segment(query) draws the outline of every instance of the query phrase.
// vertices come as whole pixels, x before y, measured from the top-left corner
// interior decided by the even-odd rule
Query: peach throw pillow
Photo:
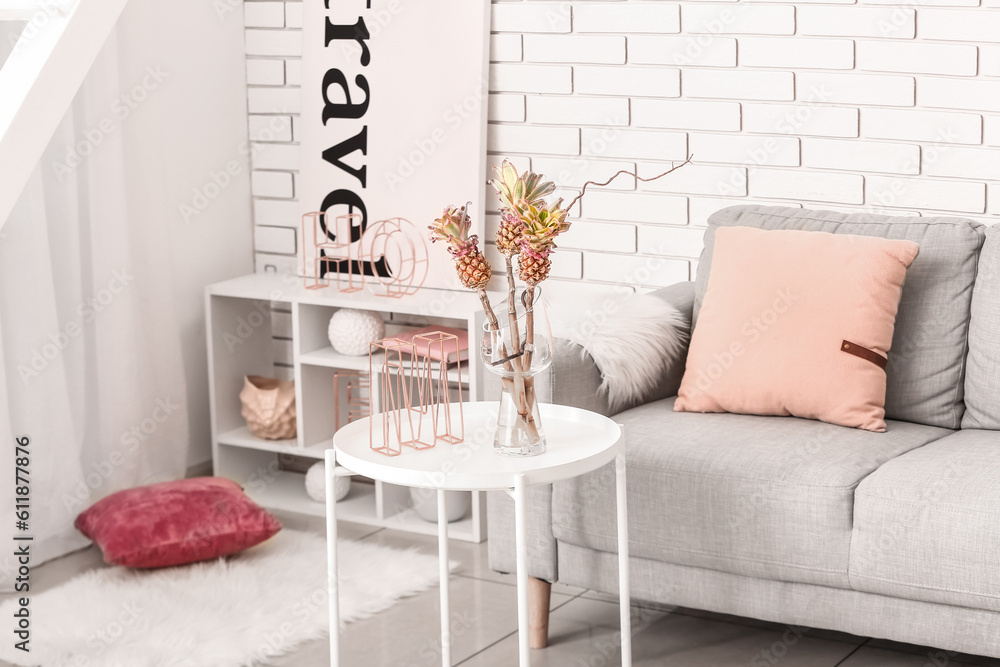
[[[919,253],[917,243],[872,237],[791,230],[766,230],[736,226],[717,228],[708,286],[693,334],[675,411],[797,416],[874,431],[884,431],[886,378],[885,369],[906,269]]]

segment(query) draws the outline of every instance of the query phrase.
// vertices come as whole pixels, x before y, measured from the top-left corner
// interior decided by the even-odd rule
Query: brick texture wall
[[[505,156],[558,182],[569,197],[589,178],[602,179],[623,167],[648,177],[693,153],[695,163],[659,181],[644,183],[622,176],[608,189],[587,191],[554,263],[553,277],[579,283],[657,287],[693,277],[707,215],[726,205],[754,202],[850,211],[873,211],[912,215],[958,214],[992,224],[1000,214],[1000,0],[740,0],[663,2],[642,0],[552,2],[509,0],[492,4],[488,161],[491,166]],[[296,195],[301,37],[301,2],[245,0],[246,44],[257,267],[293,268],[299,210]],[[497,223],[497,216],[487,217],[487,238]]]

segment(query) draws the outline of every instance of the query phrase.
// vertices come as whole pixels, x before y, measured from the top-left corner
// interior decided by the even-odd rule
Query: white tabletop
[[[499,404],[495,402],[464,403],[465,440],[457,444],[440,443],[431,449],[419,450],[403,446],[401,455],[389,457],[370,448],[369,418],[350,423],[338,431],[333,439],[338,464],[355,473],[385,482],[405,486],[452,490],[499,490],[513,487],[515,476],[524,474],[526,484],[544,484],[574,477],[596,469],[612,461],[623,446],[620,427],[612,420],[596,413],[573,407],[542,404],[540,417],[547,445],[544,454],[530,457],[510,457],[497,454],[492,447]],[[377,414],[374,419],[374,434],[376,446],[382,443],[382,418]],[[426,433],[430,430],[429,418],[424,416]],[[453,405],[453,420],[458,418]],[[395,439],[394,429],[390,424],[390,431]]]

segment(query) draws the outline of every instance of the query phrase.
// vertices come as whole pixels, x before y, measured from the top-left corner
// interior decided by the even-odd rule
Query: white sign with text
[[[301,163],[297,191],[302,213],[324,212],[329,223],[321,228],[319,242],[338,242],[335,217],[356,213],[351,257],[357,258],[358,225],[366,230],[382,220],[402,218],[412,223],[409,234],[427,239],[427,226],[450,204],[458,206],[472,200],[473,232],[482,235],[486,172],[486,115],[488,80],[489,3],[472,0],[304,0],[301,131]],[[307,276],[347,272],[347,253],[338,249],[314,249],[311,227],[299,242],[300,262]],[[378,247],[354,272],[392,276],[408,251],[395,246],[391,252]],[[444,248],[430,247],[426,286],[451,287],[458,285]],[[315,260],[316,256],[340,258],[336,261]]]

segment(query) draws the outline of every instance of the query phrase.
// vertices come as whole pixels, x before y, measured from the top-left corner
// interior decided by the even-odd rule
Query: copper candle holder
[[[413,351],[417,366],[421,420],[425,414],[429,414],[431,421],[431,431],[434,444],[441,442],[456,444],[464,441],[464,416],[462,407],[460,350],[458,336],[440,331],[435,331],[413,336]],[[458,423],[456,429],[452,419],[449,366],[453,355],[458,375]]]
[[[401,455],[403,446],[408,446],[418,450],[433,447],[433,443],[420,440],[421,410],[413,408],[413,390],[412,383],[416,368],[416,358],[413,352],[413,344],[394,338],[372,341],[370,345],[369,365],[370,385],[373,390],[377,387],[379,391],[371,397],[369,413],[372,421],[369,432],[371,449],[388,456]],[[375,440],[374,429],[376,402],[378,400],[382,425],[381,443]],[[395,440],[391,437],[390,428],[395,436]]]
[[[374,341],[370,344],[368,389],[369,393],[368,405],[370,445],[371,449],[387,456],[399,456],[405,446],[420,450],[432,448],[439,443],[457,444],[464,441],[464,416],[461,387],[460,339],[454,334],[438,331],[414,335],[411,341],[392,338]],[[451,362],[456,364],[458,389],[457,416],[453,415],[449,369]],[[375,437],[376,409],[381,419],[381,438]]]

